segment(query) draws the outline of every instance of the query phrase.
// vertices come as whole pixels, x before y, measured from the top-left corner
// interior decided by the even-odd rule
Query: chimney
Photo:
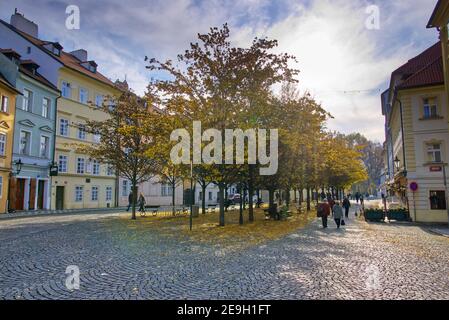
[[[86,50],[82,49],[78,49],[69,53],[71,54],[76,57],[76,58],[82,62],[86,62],[88,57],[88,54]]]
[[[10,22],[11,25],[21,31],[30,35],[35,38],[38,38],[38,25],[31,21],[25,18],[23,14],[19,13],[16,7],[15,12],[11,17]]]

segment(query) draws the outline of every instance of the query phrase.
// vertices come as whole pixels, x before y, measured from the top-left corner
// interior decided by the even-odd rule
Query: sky
[[[345,133],[360,132],[370,139],[380,142],[384,140],[384,122],[381,112],[380,95],[388,86],[391,72],[439,40],[436,29],[425,29],[437,0],[213,0],[72,0],[68,1],[52,0],[0,0],[0,18],[8,22],[14,8],[39,25],[39,37],[44,40],[59,41],[67,52],[82,48],[88,51],[89,59],[97,61],[99,71],[112,80],[126,79],[136,93],[143,94],[149,80],[162,75],[152,74],[145,68],[144,56],[154,57],[160,60],[173,59],[189,47],[190,42],[195,41],[198,33],[206,33],[210,28],[228,23],[231,30],[231,38],[234,45],[248,47],[254,37],[266,37],[279,40],[277,51],[295,55],[299,63],[291,66],[301,70],[298,77],[300,91],[310,92],[334,118],[330,120],[327,128]],[[80,8],[80,30],[70,30],[65,27],[66,7],[74,4]],[[373,6],[378,6],[378,28],[367,27],[366,21],[372,21],[372,11],[366,11]]]

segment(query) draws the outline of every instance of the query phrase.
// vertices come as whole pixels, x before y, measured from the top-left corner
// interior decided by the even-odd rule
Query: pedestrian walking
[[[331,209],[331,212],[333,216],[333,208],[335,204],[335,202],[333,198],[331,197],[328,198],[328,203]]]
[[[338,229],[339,229],[341,224],[343,220],[343,210],[339,203],[338,202],[334,204],[333,211],[334,219]]]
[[[359,203],[360,195],[358,191],[355,195],[357,205]]]
[[[364,205],[364,198],[362,194],[360,197],[360,203],[363,209]]]
[[[349,218],[349,210],[351,206],[349,199],[346,197],[345,197],[342,204],[344,209],[345,209],[345,217],[348,218]]]
[[[131,206],[132,206],[133,198],[133,194],[134,193],[130,192],[128,198],[128,206],[126,211],[129,211]]]
[[[145,205],[146,203],[145,198],[141,192],[138,200],[139,209],[139,213],[140,211],[141,213],[145,212]]]
[[[329,204],[327,202],[323,202],[319,204],[318,203],[317,212],[317,216],[320,217],[321,216],[323,229],[325,229],[328,227],[327,223],[328,217],[330,214],[331,209]]]

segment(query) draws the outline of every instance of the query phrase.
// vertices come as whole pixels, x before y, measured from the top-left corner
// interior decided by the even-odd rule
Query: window
[[[63,136],[68,136],[69,134],[69,121],[66,119],[60,119],[60,135]]]
[[[3,191],[2,193],[3,189],[3,178],[4,177],[0,176],[0,198],[4,197],[3,196]]]
[[[103,103],[103,95],[96,95],[95,101],[95,105],[98,107],[101,107]]]
[[[439,143],[434,143],[432,144],[428,144],[427,147],[428,162],[438,163],[442,162],[441,149],[441,144]]]
[[[78,139],[83,140],[87,139],[86,138],[86,129],[84,124],[79,124],[78,127]]]
[[[59,155],[58,167],[58,171],[61,172],[67,172],[67,169],[68,157],[64,155]]]
[[[26,131],[21,131],[20,134],[20,154],[27,155],[31,154],[30,153],[31,139],[31,133]]]
[[[112,188],[113,187],[109,186],[107,187],[106,188],[106,201],[111,201],[112,199]]]
[[[5,156],[6,152],[6,134],[4,133],[0,133],[0,156]]]
[[[446,210],[446,206],[445,191],[430,191],[430,202],[431,210]]]
[[[213,200],[213,197],[212,192],[209,192],[208,195],[208,199],[209,201]]]
[[[66,98],[71,99],[71,87],[70,83],[63,81],[62,84],[61,92],[63,97]]]
[[[83,186],[76,186],[75,189],[75,202],[82,202],[83,200]]]
[[[108,165],[107,170],[107,175],[109,176],[113,176],[114,174],[114,170],[112,166]]]
[[[27,49],[27,54],[31,54],[31,47],[28,46]]]
[[[98,201],[98,188],[97,186],[93,186],[92,188],[91,195],[91,200],[94,201]]]
[[[93,175],[99,175],[100,173],[100,164],[98,160],[93,160],[93,172],[92,170]]]
[[[49,137],[45,136],[41,136],[40,141],[40,157],[45,158],[49,158],[49,145],[50,141]]]
[[[43,99],[42,110],[42,116],[46,118],[49,118],[51,102],[50,99],[46,98]]]
[[[80,88],[79,93],[79,102],[84,103],[82,104],[87,104],[88,102],[88,91],[86,89],[82,88]]]
[[[95,134],[93,134],[93,142],[98,143],[102,142],[101,141],[101,135],[97,133]]]
[[[172,196],[172,187],[168,184],[161,184],[161,196]]]
[[[23,96],[22,110],[30,112],[32,111],[32,106],[33,94],[30,90],[26,89],[24,89],[23,92]]]
[[[122,196],[128,196],[128,180],[123,180],[122,185]]]
[[[436,98],[427,98],[425,99],[424,100],[424,118],[426,119],[438,117],[437,110]]]
[[[77,158],[77,173],[80,174],[84,174],[85,172],[85,159],[83,158]]]
[[[9,103],[9,98],[6,96],[1,96],[1,100],[0,111],[1,112],[7,113],[9,109],[8,107]]]

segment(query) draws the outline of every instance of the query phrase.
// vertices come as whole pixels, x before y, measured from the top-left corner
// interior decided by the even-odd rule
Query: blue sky
[[[50,0],[2,0],[0,4],[0,18],[7,22],[15,7],[28,18],[38,24],[40,37],[47,40],[58,40],[67,52],[81,48],[88,50],[89,58],[97,61],[100,71],[113,80],[126,78],[136,93],[143,93],[149,78],[158,76],[145,70],[144,55],[160,59],[175,58],[177,53],[183,52],[199,33],[207,32],[208,28],[228,22],[231,28],[232,38],[236,45],[247,46],[255,36],[266,36],[279,40],[279,51],[295,55],[299,61],[296,67],[300,69],[299,84],[301,90],[311,92],[335,118],[329,122],[329,128],[347,133],[360,132],[372,139],[383,141],[383,120],[380,110],[380,94],[387,86],[392,71],[423,50],[438,41],[437,30],[425,28],[437,0],[399,0],[395,1],[355,0],[194,0],[72,0],[68,1]],[[66,30],[65,25],[65,10],[68,5],[78,5],[81,12],[81,30]],[[368,16],[365,11],[368,5],[377,5],[380,10],[380,30],[368,30],[364,24]]]

